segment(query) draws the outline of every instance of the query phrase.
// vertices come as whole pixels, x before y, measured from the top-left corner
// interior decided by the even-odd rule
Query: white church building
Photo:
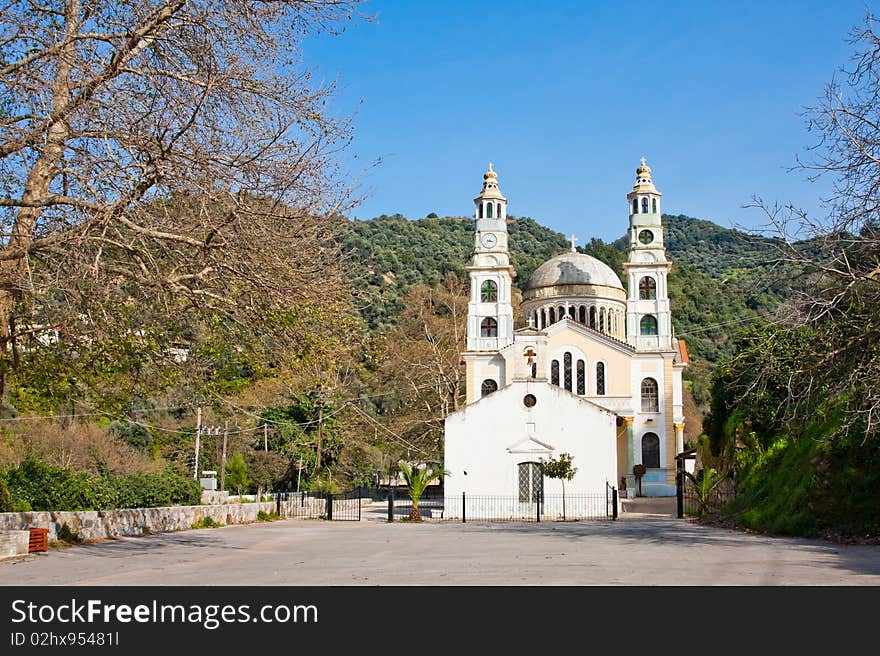
[[[682,372],[688,361],[684,342],[673,337],[667,282],[671,264],[665,254],[660,195],[652,182],[651,171],[643,158],[628,200],[630,249],[625,269],[626,286],[607,264],[573,249],[556,255],[538,267],[522,288],[523,327],[515,328],[512,283],[516,274],[510,264],[507,224],[507,203],[490,164],[475,204],[475,249],[469,266],[470,296],[467,322],[467,350],[461,355],[466,368],[467,405],[445,419],[444,467],[450,472],[444,479],[446,499],[493,495],[525,498],[540,490],[545,496],[561,493],[561,481],[543,478],[538,462],[569,452],[578,472],[565,486],[565,494],[605,494],[606,483],[621,488],[621,497],[637,495],[636,465],[645,466],[640,482],[643,496],[671,496],[675,494],[675,455],[683,450]]]

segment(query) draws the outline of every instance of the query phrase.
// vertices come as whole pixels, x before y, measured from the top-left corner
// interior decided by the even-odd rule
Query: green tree
[[[241,452],[236,452],[231,459],[227,462],[226,471],[226,485],[236,490],[239,494],[250,485],[250,481],[248,477],[247,466],[244,457]]]
[[[401,460],[399,464],[400,471],[403,475],[408,487],[409,493],[412,500],[412,507],[410,513],[410,521],[420,521],[422,520],[418,505],[421,498],[425,490],[435,478],[449,475],[449,472],[437,465],[430,463],[420,467]]]
[[[546,462],[542,460],[539,464],[542,475],[552,479],[559,479],[562,483],[562,487],[563,493],[562,495],[563,521],[566,515],[565,496],[565,481],[569,481],[573,479],[578,469],[572,465],[573,457],[568,453],[561,453],[558,458],[551,457]]]

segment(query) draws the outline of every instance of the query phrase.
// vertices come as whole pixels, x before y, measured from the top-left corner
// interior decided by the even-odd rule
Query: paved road
[[[50,584],[99,585],[373,585],[458,584],[491,585],[517,584],[762,585],[880,585],[880,546],[840,546],[809,540],[765,537],[692,524],[682,520],[646,515],[621,521],[523,524],[398,523],[391,525],[375,521],[329,522],[318,520],[292,520],[146,536],[55,550],[19,561],[0,563],[0,585]]]

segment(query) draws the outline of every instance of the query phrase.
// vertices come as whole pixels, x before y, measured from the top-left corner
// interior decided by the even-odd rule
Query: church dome
[[[619,278],[609,266],[597,259],[589,255],[576,252],[567,252],[555,256],[537,268],[527,282],[524,291],[531,292],[526,296],[533,297],[537,295],[538,290],[550,287],[558,287],[574,285],[583,285],[607,287],[623,290],[623,286]]]

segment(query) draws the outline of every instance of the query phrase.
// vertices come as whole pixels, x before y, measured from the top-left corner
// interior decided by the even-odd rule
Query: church
[[[507,203],[490,162],[481,191],[475,200],[475,248],[468,269],[470,280],[466,351],[461,354],[466,371],[466,405],[445,419],[444,465],[449,474],[444,479],[446,499],[458,499],[462,493],[529,498],[536,493],[560,494],[562,482],[541,476],[539,462],[568,452],[578,472],[565,486],[566,494],[603,494],[607,484],[620,488],[621,497],[675,495],[675,455],[683,451],[682,372],[689,362],[684,342],[674,337],[667,284],[671,264],[665,253],[660,194],[643,157],[632,190],[626,196],[629,215],[629,255],[624,267],[626,286],[608,265],[574,249],[556,255],[538,267],[523,286],[521,308],[525,326],[515,328],[512,283],[516,274],[509,261]]]

